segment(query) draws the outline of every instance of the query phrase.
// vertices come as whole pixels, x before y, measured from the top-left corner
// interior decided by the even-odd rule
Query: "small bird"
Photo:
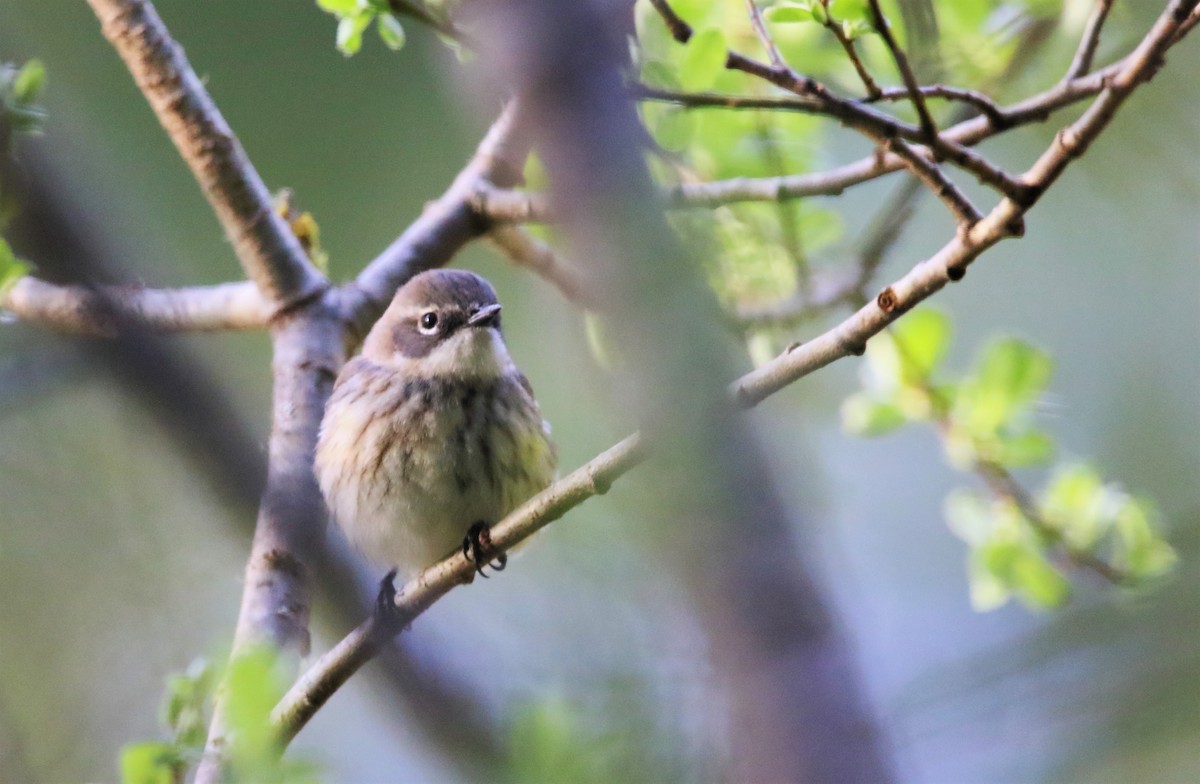
[[[501,304],[488,281],[466,270],[438,270],[421,273],[403,285],[364,341],[361,355],[350,360],[337,377],[320,429],[315,457],[316,476],[333,516],[353,546],[370,559],[393,567],[380,588],[383,603],[397,571],[408,577],[461,547],[479,571],[494,557],[497,571],[507,562],[504,554],[492,552],[487,528],[551,483],[556,471],[556,451],[528,380],[511,360],[501,333]]]

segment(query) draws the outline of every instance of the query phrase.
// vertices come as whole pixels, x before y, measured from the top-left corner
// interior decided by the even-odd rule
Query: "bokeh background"
[[[933,433],[914,428],[870,442],[841,433],[837,405],[857,385],[855,360],[840,363],[783,391],[753,414],[798,531],[849,630],[867,691],[904,779],[911,782],[1188,781],[1200,780],[1200,481],[1200,173],[1199,44],[1191,39],[1172,52],[1168,68],[1127,105],[1108,132],[1032,212],[1026,238],[998,246],[935,302],[955,319],[953,363],[962,366],[989,335],[1018,334],[1051,351],[1057,367],[1043,414],[1066,453],[1095,461],[1104,475],[1157,500],[1182,559],[1173,577],[1151,594],[1122,596],[1081,576],[1071,605],[1049,614],[1014,605],[983,615],[969,608],[962,543],[943,524],[942,501],[951,488],[971,482],[946,466]],[[0,327],[0,781],[114,781],[121,744],[162,734],[157,712],[166,676],[229,643],[253,518],[190,453],[188,444],[96,359],[98,347],[8,322]],[[418,622],[404,643],[409,653],[474,702],[500,752],[518,758],[496,778],[578,780],[625,769],[655,780],[702,778],[715,755],[708,741],[726,731],[709,701],[701,637],[676,581],[656,568],[649,541],[670,536],[639,502],[654,492],[632,475],[540,536],[502,577],[455,593]],[[419,28],[397,55],[372,40],[351,60],[333,50],[334,20],[309,3],[160,0],[157,6],[270,187],[288,186],[319,221],[334,279],[349,278],[448,185],[495,110],[470,90],[453,56]],[[0,7],[0,61],[40,57],[50,70],[45,135],[21,146],[51,164],[70,215],[119,257],[123,278],[157,286],[237,279],[239,269],[203,199],[83,2],[4,0]],[[509,346],[529,375],[555,431],[564,468],[577,466],[624,434],[595,370],[581,318],[552,288],[479,247],[459,259],[494,281],[504,302]],[[471,747],[448,748],[369,669],[335,697],[298,739],[294,752],[316,762],[328,781],[455,781],[468,776]],[[265,448],[270,389],[268,341],[261,333],[172,338],[171,346],[213,376],[258,450]],[[926,204],[882,275],[891,278],[946,239],[940,205]],[[1021,130],[988,146],[1001,161],[1018,167],[1043,149],[1056,125]],[[889,189],[871,185],[837,203],[853,229]],[[324,651],[354,620],[322,607],[313,648]],[[1157,3],[1137,3],[1121,23],[1143,31]],[[830,162],[859,152],[834,142]],[[570,745],[592,764],[556,754]]]

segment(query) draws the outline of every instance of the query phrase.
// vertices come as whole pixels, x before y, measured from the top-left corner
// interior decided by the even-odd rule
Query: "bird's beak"
[[[492,327],[498,325],[501,308],[501,304],[496,303],[481,308],[474,312],[469,318],[467,324],[473,327]]]

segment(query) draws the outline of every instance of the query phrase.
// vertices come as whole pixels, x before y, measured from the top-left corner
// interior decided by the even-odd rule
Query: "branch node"
[[[890,286],[881,291],[876,298],[876,302],[878,306],[884,313],[891,314],[896,308],[899,303],[898,297]]]

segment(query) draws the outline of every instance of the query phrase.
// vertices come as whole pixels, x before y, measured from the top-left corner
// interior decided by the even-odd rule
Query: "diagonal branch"
[[[879,0],[869,0],[873,24],[891,54],[907,90],[918,116],[921,128],[927,142],[932,144],[938,135],[938,130],[930,113],[917,79],[906,54],[893,35],[890,24],[880,8]]]
[[[712,207],[739,201],[773,201],[814,196],[837,196],[849,188],[904,168],[904,162],[895,154],[875,154],[824,172],[757,178],[737,178],[700,183],[686,183],[667,189],[668,206],[694,208]],[[986,115],[962,121],[942,131],[940,137],[965,149],[1008,129],[1036,122],[1045,122],[1056,111],[1099,93],[1126,64],[1120,61],[1088,75],[1059,85],[998,111],[1003,119],[999,124]],[[542,194],[484,188],[474,195],[473,204],[478,212],[497,222],[552,222],[554,218]],[[761,108],[800,109],[809,105],[810,99],[783,99],[691,94],[687,98],[698,105],[734,108]],[[1180,26],[1176,41],[1191,29],[1200,18],[1195,12]],[[647,98],[667,100],[672,92],[648,89]]]
[[[108,336],[115,336],[121,327],[136,327],[165,332],[261,329],[266,327],[274,310],[254,285],[244,282],[177,289],[156,289],[137,286],[110,286],[58,285],[28,276],[19,280],[0,299],[0,307],[26,321],[38,323],[64,332]]]
[[[468,242],[484,234],[489,229],[489,221],[477,208],[477,193],[495,187],[511,187],[520,182],[529,147],[519,130],[521,109],[519,100],[509,102],[492,126],[470,160],[443,195],[427,206],[423,212],[396,240],[365,267],[355,280],[342,288],[346,318],[359,336],[364,335],[390,302],[396,290],[409,278],[424,270],[444,265]]]
[[[770,62],[776,68],[786,67],[785,62],[778,48],[766,27],[761,11],[754,0],[745,0],[747,11],[753,30],[766,51]]]
[[[119,53],[159,120],[191,170],[229,238],[245,272],[268,300],[285,309],[320,293],[328,283],[310,263],[299,242],[272,208],[267,188],[187,60],[181,47],[173,40],[151,4],[145,0],[88,0],[100,22],[105,36]]]
[[[492,229],[486,236],[490,243],[515,264],[529,269],[555,286],[568,299],[586,308],[596,308],[599,304],[591,294],[578,270],[559,256],[555,250],[520,227],[511,225],[501,225]]]
[[[969,227],[982,218],[981,214],[960,189],[944,175],[940,168],[917,153],[902,139],[890,139],[884,147],[904,159],[910,170],[934,195],[945,203],[960,227]]]
[[[1085,24],[1084,30],[1072,61],[1065,75],[1063,80],[1072,80],[1084,75],[1091,70],[1098,45],[1101,31],[1113,4],[1113,0],[1096,0],[1093,8]]]

